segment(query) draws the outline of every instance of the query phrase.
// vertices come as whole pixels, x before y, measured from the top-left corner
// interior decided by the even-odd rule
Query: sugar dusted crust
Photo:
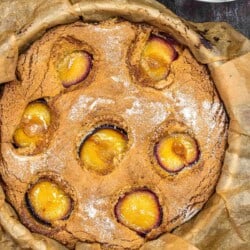
[[[160,89],[144,85],[137,81],[136,71],[133,66],[139,49],[145,44],[145,39],[151,32],[158,33],[156,29],[146,25],[138,25],[119,20],[111,20],[95,24],[89,24],[80,22],[54,28],[36,42],[19,58],[18,71],[19,80],[6,85],[1,101],[1,148],[3,160],[1,172],[9,202],[14,206],[22,222],[35,232],[45,234],[71,247],[78,241],[97,242],[110,248],[115,247],[134,249],[139,247],[148,239],[153,239],[162,233],[169,231],[189,219],[200,210],[213,191],[219,175],[226,142],[226,113],[205,67],[197,62],[187,48],[180,48],[178,59],[172,63],[167,85]],[[112,172],[105,175],[99,175],[85,168],[79,161],[78,150],[84,136],[97,126],[108,123],[117,125],[127,131],[129,140],[129,148],[121,161]],[[150,232],[145,238],[119,223],[115,217],[114,207],[121,194],[137,188],[147,187],[155,193],[159,199],[163,216],[161,225]],[[42,224],[33,217],[27,209],[24,197],[29,185],[44,176],[54,180],[61,185],[74,201],[72,212],[69,218],[49,226]],[[44,97],[53,113],[51,137],[36,155],[22,152],[13,147],[13,134],[20,121],[24,109],[30,102]],[[191,133],[199,143],[200,157],[193,165],[176,174],[170,174],[160,168],[153,156],[154,143],[167,131],[172,133],[179,132]],[[59,81],[55,65],[65,52],[83,49],[93,55],[93,66],[88,76],[82,83],[65,89]]]

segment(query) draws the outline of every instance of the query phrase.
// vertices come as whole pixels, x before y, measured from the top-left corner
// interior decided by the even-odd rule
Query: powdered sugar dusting
[[[144,114],[143,115],[145,120],[154,124],[159,124],[165,120],[169,114],[164,103],[158,102],[149,102],[143,99],[135,99],[132,104],[131,108],[129,108],[125,110],[125,114],[128,116],[136,116]]]
[[[113,100],[106,98],[98,98],[90,97],[83,95],[81,95],[74,105],[71,108],[68,115],[68,119],[72,121],[79,121],[83,120],[84,117],[99,105],[107,105],[112,104],[115,102]]]
[[[176,106],[180,109],[179,113],[182,115],[185,121],[188,125],[193,127],[196,131],[197,133],[199,129],[199,126],[197,126],[197,119],[198,105],[194,99],[189,97],[191,96],[180,92],[179,92],[175,98],[176,102]]]
[[[102,199],[89,199],[86,203],[84,207],[82,207],[85,212],[87,213],[88,217],[93,218],[94,218],[97,213],[98,209],[95,207],[97,207],[103,204],[104,202],[104,200]]]
[[[166,109],[166,106],[163,104],[159,102],[150,102],[148,106],[149,109],[152,110],[152,117],[151,119],[153,123],[158,124],[162,123],[167,117],[168,113],[169,114]]]
[[[26,180],[30,173],[33,174],[37,173],[40,169],[44,169],[46,165],[46,156],[45,154],[41,154],[34,156],[36,160],[35,162],[32,158],[21,155],[16,154],[16,152],[12,150],[9,144],[3,143],[1,148],[5,148],[8,147],[9,149],[5,155],[5,158],[8,163],[11,166],[15,164],[15,162],[19,162],[18,163],[15,168],[11,168],[10,172],[14,175],[15,175],[17,179],[21,180],[23,182]],[[60,166],[57,167],[60,168]]]
[[[205,113],[210,115],[207,115],[205,120],[210,127],[210,129],[214,129],[218,124],[216,119],[216,115],[220,108],[221,108],[221,104],[218,102],[210,103],[207,101],[203,101],[202,106],[204,110],[205,108]]]
[[[103,53],[105,53],[107,62],[110,63],[115,64],[113,63],[118,63],[120,62],[120,58],[122,58],[122,54],[121,47],[118,45],[123,41],[121,41],[118,36],[116,40],[114,37],[108,37],[107,40],[103,44],[102,48],[105,52]]]
[[[196,125],[194,124],[196,119],[197,119],[197,114],[198,113],[194,112],[194,107],[184,107],[180,112],[184,117],[186,120],[190,120],[192,123],[192,125]]]
[[[115,26],[112,30],[110,28],[106,28],[102,27],[102,28],[97,27],[94,29],[96,29],[101,33],[106,36],[106,38],[104,42],[97,44],[99,45],[99,49],[101,49],[105,55],[105,60],[112,65],[115,64],[117,65],[117,63],[120,64],[121,62],[120,58],[122,58],[122,53],[123,53],[121,44],[125,42],[126,40],[127,39],[120,35],[121,31],[122,32],[119,26]],[[110,33],[114,33],[113,34],[112,36],[108,36],[106,35]],[[120,69],[120,67],[118,67],[116,68]]]
[[[211,104],[212,106],[211,102],[209,102],[206,100],[202,102],[202,105],[203,109],[208,110],[212,109],[211,108]]]
[[[179,113],[185,121],[185,123],[191,127],[197,133],[201,132],[200,130],[203,126],[203,132],[205,128],[206,130],[207,128],[207,140],[210,140],[210,132],[214,132],[213,131],[216,125],[218,125],[217,118],[218,114],[218,110],[221,108],[221,104],[217,101],[212,102],[206,99],[205,100],[201,102],[197,102],[191,95],[178,92],[176,95],[175,99],[176,101],[176,105],[179,111]],[[200,124],[203,124],[201,127]],[[204,98],[206,98],[205,95]]]
[[[129,79],[126,78],[124,74],[123,75],[121,71],[119,75],[118,74],[115,76],[111,76],[111,79],[115,82],[121,84],[123,84],[124,87],[127,88],[133,89],[133,92],[136,92],[136,88],[135,87],[133,88],[133,86],[130,82]]]
[[[82,226],[84,229],[84,231],[95,236],[96,236],[96,229],[99,233],[99,241],[105,241],[110,240],[113,236],[115,228],[115,224],[114,223],[110,217],[106,208],[105,207],[107,204],[107,200],[102,198],[98,199],[96,198],[98,197],[91,197],[80,207],[81,213],[80,211],[79,216],[81,216],[82,220]]]
[[[131,108],[127,109],[126,109],[125,113],[128,115],[134,115],[143,114],[143,111],[141,102],[139,100],[135,100],[133,103]]]

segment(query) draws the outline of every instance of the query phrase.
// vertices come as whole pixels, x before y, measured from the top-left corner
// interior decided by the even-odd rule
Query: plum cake
[[[16,80],[5,85],[1,100],[1,176],[7,199],[16,211],[22,223],[33,232],[45,235],[55,239],[73,249],[77,241],[99,243],[106,249],[137,249],[147,241],[156,238],[163,233],[170,231],[188,220],[200,210],[213,192],[219,176],[225,149],[227,133],[227,117],[222,103],[217,93],[206,66],[199,63],[186,46],[177,41],[171,36],[152,26],[143,23],[137,24],[120,19],[111,19],[106,21],[94,23],[77,22],[56,27],[50,30],[19,56]]]

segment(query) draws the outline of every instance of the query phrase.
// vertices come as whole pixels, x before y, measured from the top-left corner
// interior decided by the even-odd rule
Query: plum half
[[[142,53],[140,62],[140,66],[143,71],[151,80],[155,81],[159,81],[165,79],[169,72],[170,66],[171,63],[177,58],[178,54],[173,45],[166,39],[158,36],[152,35],[147,42]]]
[[[42,222],[46,224],[51,224],[53,221],[67,219],[71,213],[72,207],[72,201],[70,197],[55,183],[54,183],[49,180],[40,180],[29,189],[26,193],[26,202],[29,209],[33,216]]]
[[[122,130],[115,127],[108,126],[110,127],[102,127],[98,128],[84,140],[80,148],[80,159],[85,166],[89,169],[93,170],[100,174],[106,174],[110,172],[114,168],[116,161],[120,160],[123,154],[127,149],[128,139],[126,133]]]
[[[36,146],[44,140],[44,134],[46,133],[51,122],[51,115],[50,110],[46,103],[38,102],[31,102],[25,109],[20,123],[18,127],[15,131],[13,137],[14,142],[17,147],[22,147],[20,148]]]
[[[169,135],[161,139],[155,146],[154,150],[154,154],[156,158],[158,163],[162,168],[168,172],[173,173],[178,172],[184,168],[192,164],[198,160],[199,154],[199,150],[198,145],[195,139],[188,134],[182,133],[175,134]]]
[[[58,63],[57,68],[58,74],[61,81],[64,87],[69,87],[73,85],[77,84],[86,79],[90,72],[92,65],[92,58],[90,54],[84,51],[75,51],[67,55]]]
[[[153,229],[158,227],[161,223],[162,219],[162,210],[158,198],[155,193],[148,189],[144,188],[145,189],[139,189],[126,193],[120,198],[115,206],[115,214],[117,221],[134,231],[141,235],[145,235]]]

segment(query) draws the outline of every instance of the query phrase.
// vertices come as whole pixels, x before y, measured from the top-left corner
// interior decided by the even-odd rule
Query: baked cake
[[[145,242],[173,229],[188,220],[200,210],[213,192],[218,179],[225,148],[227,123],[226,114],[206,67],[198,63],[187,47],[178,43],[169,35],[149,25],[132,23],[119,19],[111,19],[103,22],[95,23],[78,22],[53,28],[31,45],[29,49],[19,57],[16,80],[5,85],[1,101],[1,175],[7,198],[18,214],[20,219],[31,231],[51,237],[71,248],[79,241],[100,243],[106,249],[137,249]]]

